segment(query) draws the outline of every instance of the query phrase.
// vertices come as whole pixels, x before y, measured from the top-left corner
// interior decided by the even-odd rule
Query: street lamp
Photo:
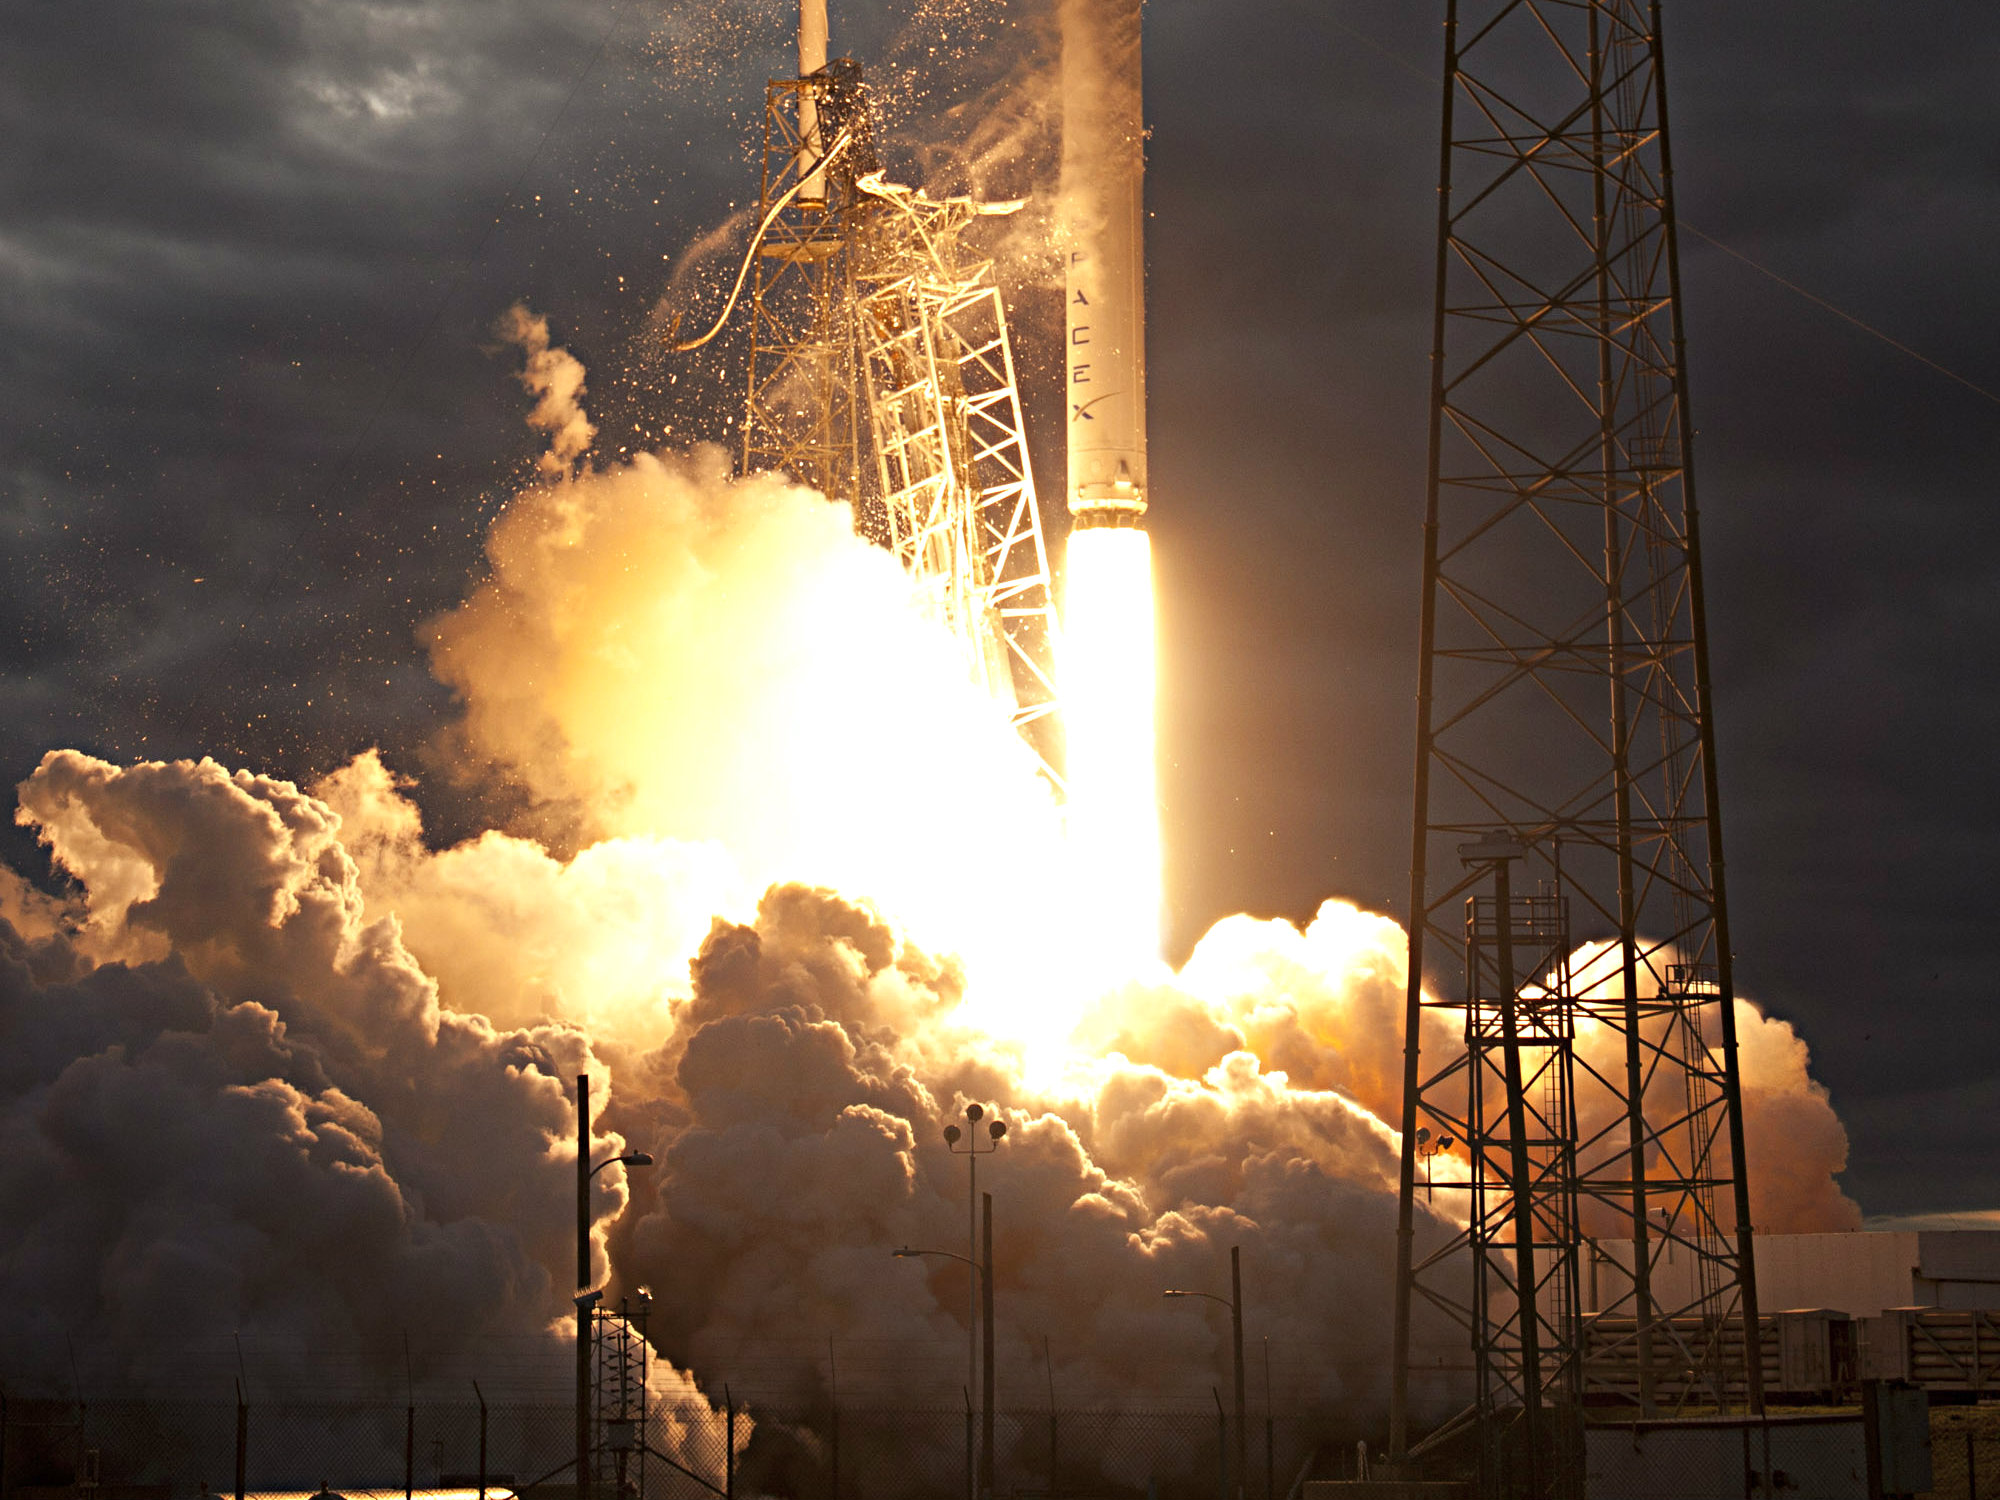
[[[987,1144],[982,1145],[977,1130],[966,1133],[955,1123],[945,1125],[943,1135],[952,1154],[966,1156],[969,1170],[968,1219],[968,1263],[976,1264],[978,1256],[978,1213],[979,1197],[976,1185],[976,1164],[979,1156],[994,1153],[1007,1131],[1006,1121],[996,1117],[986,1123]],[[979,1324],[979,1287],[976,1277],[969,1295],[968,1327],[970,1335]],[[966,1106],[964,1115],[969,1127],[976,1127],[986,1116],[981,1104],[974,1102]],[[977,1385],[976,1346],[968,1344],[968,1386]]]
[[[1231,1246],[1231,1293],[1229,1298],[1206,1292],[1173,1289],[1163,1292],[1164,1298],[1199,1298],[1213,1301],[1230,1309],[1232,1318],[1233,1375],[1236,1431],[1235,1437],[1236,1493],[1239,1500],[1245,1493],[1247,1482],[1246,1412],[1242,1332],[1242,1303],[1240,1277],[1240,1247]]]
[[[976,1345],[983,1372],[981,1411],[981,1437],[976,1472],[968,1432],[967,1480],[972,1500],[980,1493],[991,1494],[993,1487],[993,1467],[995,1410],[994,1353],[994,1291],[992,1273],[992,1199],[990,1193],[981,1195],[983,1214],[983,1262],[949,1251],[905,1247],[891,1252],[893,1258],[915,1258],[930,1256],[952,1259],[968,1266],[974,1274],[974,1288],[983,1309],[979,1329],[968,1329],[970,1360]]]
[[[596,1173],[615,1163],[629,1167],[651,1167],[655,1160],[649,1152],[632,1152],[610,1157],[592,1167],[589,1163],[589,1137],[590,1127],[588,1074],[580,1074],[577,1079],[576,1109],[577,1115],[577,1293],[576,1450],[577,1500],[586,1500],[590,1482],[590,1403],[591,1317],[601,1293],[591,1289],[589,1187]]]
[[[1419,1127],[1415,1135],[1416,1154],[1425,1161],[1425,1181],[1427,1202],[1433,1200],[1432,1174],[1432,1162],[1436,1155],[1446,1153],[1454,1143],[1454,1138],[1449,1134],[1443,1134],[1433,1139],[1429,1127]]]
[[[990,1289],[985,1287],[985,1269],[978,1262],[956,1252],[936,1249],[916,1249],[905,1247],[891,1252],[892,1258],[906,1258],[915,1259],[927,1256],[951,1259],[969,1267],[974,1275],[975,1294],[988,1293],[982,1300],[990,1301]],[[977,1360],[977,1329],[969,1329],[969,1360]],[[990,1324],[987,1329],[988,1339],[990,1344]]]
[[[952,1251],[903,1247],[891,1252],[892,1258],[917,1258],[925,1256],[933,1256],[953,1259],[972,1268],[975,1273],[982,1271],[978,1263]]]

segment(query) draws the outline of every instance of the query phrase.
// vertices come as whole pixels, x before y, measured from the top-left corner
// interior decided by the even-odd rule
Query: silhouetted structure
[[[1659,11],[1644,0],[1448,0],[1414,812],[1391,1459],[1409,1457],[1410,1319],[1419,1302],[1440,1308],[1468,1329],[1474,1351],[1474,1403],[1432,1438],[1477,1423],[1487,1493],[1578,1494],[1581,1405],[1594,1397],[1584,1364],[1577,1253],[1582,1234],[1630,1240],[1628,1278],[1597,1306],[1625,1326],[1643,1412],[1654,1407],[1653,1369],[1695,1370],[1703,1402],[1762,1406],[1760,1364],[1741,1328],[1756,1316],[1722,855]],[[1444,1135],[1459,1144],[1428,1162],[1437,1206],[1463,1215],[1467,1227],[1434,1254],[1415,1254],[1416,1162]],[[1699,1272],[1668,1306],[1649,1274],[1669,1246]],[[1443,1056],[1420,1055],[1425,1017],[1447,1018],[1462,1034]],[[1575,1046],[1579,1027],[1610,1029],[1616,1061]],[[1586,963],[1571,958],[1583,938],[1607,941]]]

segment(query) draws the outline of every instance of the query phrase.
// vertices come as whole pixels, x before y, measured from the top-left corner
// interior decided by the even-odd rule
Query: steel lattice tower
[[[853,240],[870,206],[855,185],[856,176],[875,167],[866,95],[856,63],[839,58],[813,77],[770,81],[767,88],[757,239],[753,247],[748,386],[743,435],[743,470],[785,472],[834,499],[861,504],[859,365],[854,314]],[[841,146],[832,168],[809,172],[838,140]]]
[[[991,262],[967,249],[963,232],[980,217],[1015,212],[1021,204],[942,199],[883,180],[873,152],[869,97],[857,63],[841,57],[805,77],[772,81],[767,89],[758,230],[751,248],[750,359],[743,441],[744,468],[782,471],[854,506],[858,526],[891,549],[918,584],[925,606],[960,642],[971,677],[1003,704],[1054,786],[1062,786],[1053,663],[1058,620],[1005,311]]]
[[[1579,1494],[1582,1403],[1762,1405],[1762,1380],[1746,1177],[1659,8],[1645,0],[1448,0],[1413,826],[1391,1457],[1409,1455],[1411,1314],[1428,1306],[1459,1322],[1474,1347],[1474,1405],[1428,1439],[1476,1422],[1486,1491]],[[1456,1232],[1419,1254],[1414,1199],[1421,1156]],[[1582,1307],[1579,1253],[1610,1243],[1610,1291]],[[1571,941],[1604,940],[1572,968]]]
[[[874,175],[864,182],[875,209],[860,225],[855,248],[856,315],[880,502],[888,544],[909,573],[923,583],[928,607],[963,643],[973,680],[1011,707],[1012,720],[1057,784],[1051,719],[1057,703],[1052,671],[1057,619],[1003,300],[989,260],[968,253],[962,234],[979,217],[1014,212],[1020,203],[982,203],[963,196],[937,200]]]
[[[650,1347],[645,1334],[647,1303],[643,1287],[638,1317],[632,1317],[625,1302],[615,1311],[599,1306],[592,1309],[592,1391],[591,1424],[594,1473],[599,1484],[615,1475],[613,1494],[620,1500],[644,1500],[650,1399],[647,1383]]]

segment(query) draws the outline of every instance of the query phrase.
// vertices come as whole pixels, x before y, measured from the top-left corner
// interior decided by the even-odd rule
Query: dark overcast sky
[[[732,367],[685,368],[674,386],[637,353],[670,257],[753,189],[745,146],[766,76],[785,69],[783,4],[662,0],[261,0],[27,0],[9,8],[0,75],[0,492],[6,547],[0,769],[13,781],[59,744],[123,758],[201,754],[304,778],[373,743],[410,767],[450,707],[416,649],[415,624],[460,596],[487,521],[532,452],[509,364],[486,349],[492,317],[522,296],[589,365],[603,446],[714,435]],[[1399,0],[1224,5],[1155,0],[1147,17],[1153,470],[1167,647],[1166,796],[1178,945],[1229,910],[1304,916],[1334,893],[1400,914],[1407,848],[1440,6]],[[1801,1028],[1855,1140],[1848,1188],[1875,1214],[2000,1204],[1996,898],[2000,409],[1688,234],[1684,255],[1739,982]],[[2000,9],[1963,5],[1704,0],[1667,6],[1677,177],[1686,221],[1982,385],[1999,391]],[[948,0],[944,49],[980,42],[905,111],[934,116],[1029,47],[1037,9],[1021,0]],[[911,67],[941,38],[909,0],[834,1],[835,48]],[[432,826],[462,833],[475,812],[436,803]]]

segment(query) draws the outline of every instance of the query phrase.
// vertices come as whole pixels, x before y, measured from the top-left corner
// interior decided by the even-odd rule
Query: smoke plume
[[[517,377],[525,389],[539,399],[526,420],[531,427],[549,434],[549,448],[538,461],[538,469],[549,477],[566,475],[588,450],[596,435],[596,427],[589,421],[578,399],[585,393],[585,367],[565,349],[551,347],[547,319],[531,314],[523,304],[515,303],[498,321],[494,331],[506,342],[523,350],[524,366]]]
[[[521,820],[442,850],[427,843],[410,784],[371,751],[307,788],[207,761],[121,765],[55,750],[20,787],[20,812],[72,886],[55,896],[0,878],[0,1290],[7,1379],[59,1385],[65,1340],[89,1341],[135,1386],[157,1378],[146,1351],[229,1328],[308,1358],[329,1345],[446,1350],[501,1333],[558,1349],[568,1300],[577,1072],[595,1079],[594,1155],[650,1150],[653,1171],[599,1176],[595,1254],[615,1293],[651,1284],[660,1352],[711,1394],[726,1380],[769,1399],[819,1396],[828,1339],[853,1352],[842,1388],[918,1404],[956,1387],[964,1343],[965,1274],[948,1260],[891,1260],[899,1246],[959,1251],[967,1228],[967,1168],[941,1134],[975,1100],[1011,1127],[978,1179],[994,1197],[1002,1389],[1057,1388],[1066,1404],[1203,1400],[1226,1360],[1227,1323],[1161,1291],[1225,1286],[1230,1246],[1242,1252],[1248,1338],[1270,1335],[1285,1399],[1368,1417],[1383,1396],[1393,1238],[1404,948],[1395,922],[1330,900],[1306,926],[1237,916],[1216,925],[1185,964],[1081,995],[1066,976],[1090,929],[1088,895],[1062,889],[1055,810],[1005,717],[978,695],[889,556],[856,536],[847,510],[772,475],[732,479],[718,453],[700,449],[543,478],[518,494],[490,532],[487,573],[428,631],[435,667],[463,707],[441,753],[519,793]],[[1846,1140],[1795,1033],[1740,1006],[1749,1140],[1763,1228],[1839,1227],[1854,1211],[1834,1183]],[[574,364],[523,314],[524,347],[551,372]],[[1448,1352],[1459,1336],[1423,1327],[1423,1348]],[[1424,1045],[1441,1056],[1455,1041],[1442,1019]],[[539,391],[581,391],[581,367]]]
[[[386,1347],[402,1332],[431,1350],[496,1332],[534,1336],[555,1310],[566,1243],[559,1218],[543,1210],[573,1184],[574,1122],[563,1079],[597,1067],[586,1038],[572,1027],[506,1029],[438,1007],[435,986],[403,949],[393,918],[368,919],[331,809],[287,784],[202,761],[116,767],[73,751],[55,751],[20,787],[21,811],[80,889],[74,903],[15,903],[0,937],[0,998],[10,1042],[0,1101],[6,1151],[4,1297],[14,1378],[49,1378],[68,1337],[114,1355],[112,1374],[134,1377],[145,1346],[232,1329],[296,1355],[303,1370],[314,1348]],[[623,1195],[614,1173],[604,1201]]]

